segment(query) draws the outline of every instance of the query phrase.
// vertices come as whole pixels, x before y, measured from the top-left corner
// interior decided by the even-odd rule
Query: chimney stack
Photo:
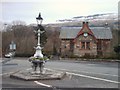
[[[88,22],[85,23],[88,25]]]
[[[83,26],[85,23],[86,22],[83,22]]]
[[[84,20],[83,25],[85,24],[88,25],[88,22],[85,22]]]
[[[108,27],[108,23],[106,21],[105,25],[106,29]]]

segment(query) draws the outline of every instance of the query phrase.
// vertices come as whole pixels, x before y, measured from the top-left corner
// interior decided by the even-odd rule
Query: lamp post
[[[43,20],[43,17],[42,19],[40,12],[37,18],[36,16],[36,18],[38,26],[37,32],[36,30],[35,32],[37,36],[37,47],[35,48],[36,50],[35,54],[34,55],[34,56],[29,58],[29,61],[32,62],[33,66],[32,64],[32,67],[36,73],[37,69],[38,65],[40,69],[40,74],[42,74],[45,62],[46,62],[47,58],[43,56],[42,51],[40,50],[42,50],[40,41],[41,39],[41,37],[40,37],[43,32],[44,34],[43,26],[42,28],[41,24]]]
[[[35,49],[36,49],[36,51],[34,55],[34,57],[38,57],[43,58],[43,55],[41,50],[43,49],[41,48],[40,44],[41,46],[40,41],[40,34],[42,34],[44,32],[40,30],[40,27],[43,20],[43,17],[42,19],[40,12],[37,18],[36,16],[36,18],[38,26],[38,30],[36,32],[38,37],[37,46]]]

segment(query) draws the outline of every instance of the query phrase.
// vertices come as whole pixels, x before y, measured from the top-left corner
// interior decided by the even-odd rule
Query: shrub
[[[31,57],[30,56],[29,61],[38,60],[45,61],[50,59],[45,56],[43,58],[39,57]]]

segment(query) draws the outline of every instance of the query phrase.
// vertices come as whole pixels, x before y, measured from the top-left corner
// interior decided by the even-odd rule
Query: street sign
[[[9,44],[10,50],[16,50],[16,44],[12,41],[10,45]]]

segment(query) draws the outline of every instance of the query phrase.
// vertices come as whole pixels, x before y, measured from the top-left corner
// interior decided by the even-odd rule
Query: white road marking
[[[51,87],[53,86],[49,85],[43,83],[37,82],[39,81],[34,81],[36,84],[47,87]],[[27,68],[29,69],[25,69],[27,70],[31,70],[33,68]]]
[[[97,74],[101,75],[110,76],[118,77],[118,75],[114,75],[108,74],[98,73],[92,72],[80,71],[81,72],[86,73]]]
[[[83,74],[76,74],[77,73],[65,72],[69,74],[76,75],[76,76],[85,77],[85,78],[95,79],[95,80],[106,81],[106,82],[115,83],[115,84],[119,84],[120,82],[117,82],[117,81],[112,81],[113,80],[103,79],[103,78],[93,77],[93,76],[83,75]],[[48,69],[48,70],[54,71],[55,69],[53,70],[52,69]],[[62,69],[59,69],[59,70],[62,70]],[[47,68],[46,68],[47,69]],[[65,69],[64,69],[65,70]],[[67,71],[67,70],[66,70]]]
[[[0,74],[0,76],[8,74],[11,74],[15,72],[10,72],[8,73],[4,73]]]
[[[9,73],[4,73],[0,74],[0,76],[8,74],[11,74],[15,72],[7,72]],[[27,71],[33,68],[29,68],[25,70],[27,70]]]
[[[50,85],[44,84],[37,81],[34,81],[36,84],[47,87],[53,87]]]
[[[4,73],[0,74],[0,76],[10,74],[15,73],[13,72],[6,72],[8,73]],[[32,69],[33,68],[28,68],[26,69],[27,71]]]
[[[94,77],[85,75],[73,73],[67,72],[66,73],[78,76],[82,77],[89,78],[93,79],[98,80],[109,82],[118,84],[119,82],[120,84],[120,82],[110,80],[101,78]]]
[[[105,74],[101,73],[89,72],[83,71],[71,70],[74,72],[79,72],[92,74],[96,74],[108,76],[119,77],[118,75]],[[62,70],[66,71],[71,72],[70,70],[64,69],[55,68],[55,70]]]

